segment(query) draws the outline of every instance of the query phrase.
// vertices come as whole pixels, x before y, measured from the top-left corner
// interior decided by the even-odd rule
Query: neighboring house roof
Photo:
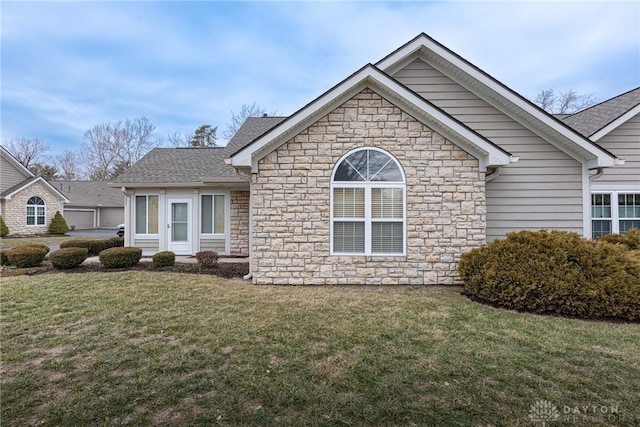
[[[109,183],[104,181],[51,181],[52,185],[66,196],[70,201],[69,205],[87,207],[124,207],[124,195],[120,190],[109,186]]]
[[[640,87],[593,106],[561,119],[567,124],[580,133],[596,141],[613,130],[632,117],[640,113]]]
[[[38,182],[40,182],[45,187],[56,197],[63,201],[63,203],[68,203],[69,201],[66,197],[41,176],[37,176],[30,171],[14,156],[4,147],[0,146],[0,155],[6,160],[18,171],[27,178],[26,179],[8,188],[1,191],[0,196],[4,199],[11,199],[12,196],[21,191]]]
[[[447,138],[479,159],[481,167],[504,165],[511,163],[510,154],[397,81],[373,65],[369,64],[364,67],[295,113],[286,120],[249,144],[232,153],[229,163],[236,167],[251,167],[254,172],[257,166],[257,162],[322,117],[366,88],[371,89],[421,122]]]
[[[423,59],[464,87],[472,91],[491,105],[518,121],[557,147],[578,160],[586,160],[589,168],[615,166],[615,155],[599,146],[558,119],[549,114],[508,87],[427,35],[423,33],[378,62],[376,66],[390,74],[395,72],[416,59]]]
[[[249,117],[225,147],[217,147],[213,148],[199,147],[155,148],[110,183],[111,186],[148,186],[160,184],[172,186],[197,185],[214,182],[246,182],[246,178],[239,177],[234,168],[225,164],[225,160],[231,152],[240,148],[285,119],[281,117]]]

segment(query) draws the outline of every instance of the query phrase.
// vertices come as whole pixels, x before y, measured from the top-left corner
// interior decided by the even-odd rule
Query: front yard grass
[[[265,287],[203,275],[139,272],[55,274],[1,278],[1,418],[3,426],[44,425],[338,425],[521,426],[542,425],[540,414],[531,412],[531,406],[545,400],[556,406],[558,417],[546,425],[599,425],[634,426],[640,424],[640,325],[594,322],[509,312],[477,304],[448,289],[433,290],[416,288]]]

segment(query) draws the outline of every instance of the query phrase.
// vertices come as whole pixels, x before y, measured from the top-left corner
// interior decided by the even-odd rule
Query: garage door
[[[75,229],[81,230],[82,229],[90,229],[94,228],[94,219],[95,213],[93,210],[89,211],[65,210],[63,215],[69,227],[75,226]]]
[[[124,207],[110,207],[108,208],[104,207],[100,209],[100,221],[99,228],[116,228],[119,224],[124,223]]]

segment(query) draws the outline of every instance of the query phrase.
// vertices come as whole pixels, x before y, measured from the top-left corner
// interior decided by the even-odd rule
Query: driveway
[[[75,237],[80,237],[100,239],[106,239],[116,237],[118,237],[116,233],[116,228],[108,228],[106,229],[99,229],[77,230],[67,232],[64,236]],[[59,249],[59,243],[48,243],[47,245],[50,249],[52,251]]]

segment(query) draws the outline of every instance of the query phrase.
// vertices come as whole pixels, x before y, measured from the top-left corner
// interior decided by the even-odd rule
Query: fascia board
[[[5,196],[5,199],[10,199],[16,194],[22,191],[37,182],[41,182],[44,186],[48,188],[50,192],[54,194],[66,204],[71,203],[71,201],[58,190],[49,183],[42,177],[38,177],[31,181],[26,183],[9,194]]]
[[[423,34],[378,63],[377,66],[385,71],[392,71],[398,63],[403,63],[409,55],[414,59],[422,55],[429,56],[421,50],[427,50],[430,54],[456,68],[461,72],[468,75],[482,86],[484,90],[488,89],[493,92],[492,98],[500,97],[519,108],[523,112],[542,123],[569,140],[596,158],[596,162],[585,158],[576,160],[585,160],[599,167],[604,167],[613,162],[614,156],[591,142],[566,125],[555,119],[539,108],[526,100],[497,80],[429,37]]]
[[[591,140],[597,141],[631,119],[633,117],[640,113],[640,104],[634,107],[598,131],[591,135]]]
[[[12,154],[4,147],[0,146],[3,156],[10,163],[17,169],[24,174],[26,178],[34,178],[35,174],[18,161],[16,157]]]

